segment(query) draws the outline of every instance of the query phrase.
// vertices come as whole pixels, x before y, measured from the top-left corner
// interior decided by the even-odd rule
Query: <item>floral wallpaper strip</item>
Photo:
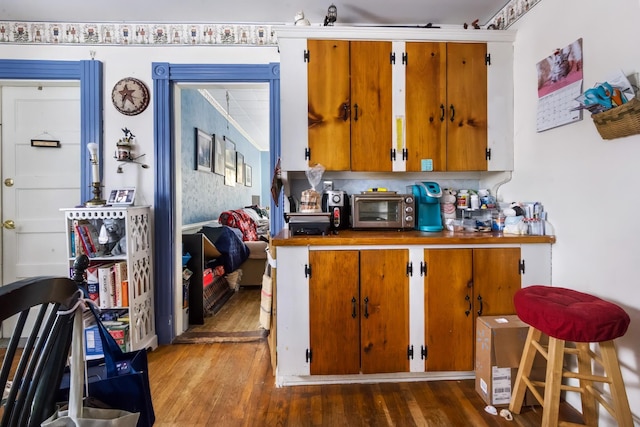
[[[509,27],[532,8],[542,0],[510,0],[487,24],[486,28],[490,29],[503,30],[507,29]]]
[[[275,31],[271,25],[240,24],[138,23],[72,23],[20,22],[0,22],[0,43],[25,44],[75,44],[98,45],[172,45],[180,46],[195,45],[226,45],[269,46],[278,45]],[[487,29],[505,30],[542,0],[510,0],[487,24]]]
[[[192,24],[145,24],[127,23],[120,24],[104,23],[99,24],[89,23],[54,23],[0,22],[0,43],[25,44],[76,44],[99,45],[230,45],[272,46],[277,44],[277,39],[271,25]]]

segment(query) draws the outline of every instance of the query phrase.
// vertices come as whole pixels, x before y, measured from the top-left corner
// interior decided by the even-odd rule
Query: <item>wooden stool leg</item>
[[[593,387],[593,381],[590,379],[593,375],[592,360],[590,353],[590,347],[589,343],[580,343],[576,342],[576,347],[578,351],[577,357],[578,361],[578,371],[581,377],[580,381],[582,409],[583,420],[586,426],[598,426],[597,403],[595,396],[587,390]]]
[[[521,410],[527,389],[527,385],[523,378],[525,377],[529,377],[537,350],[532,343],[534,341],[539,341],[542,332],[530,326],[529,329],[518,370],[512,395],[509,407],[509,410],[514,413],[519,414]]]
[[[634,426],[622,375],[618,360],[614,342],[612,341],[608,341],[599,343],[604,369],[607,376],[611,379],[610,390],[612,399],[614,414],[612,414],[616,419],[620,427],[632,427]]]
[[[546,374],[544,396],[542,423],[542,427],[555,427],[558,425],[560,398],[563,369],[564,349],[565,341],[556,338],[549,337],[547,365]]]

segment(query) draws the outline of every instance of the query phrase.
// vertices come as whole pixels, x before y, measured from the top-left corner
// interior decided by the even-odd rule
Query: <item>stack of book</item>
[[[87,268],[86,273],[87,290],[90,298],[96,302],[102,308],[106,308],[129,307],[129,300],[127,264],[125,260],[112,263],[107,262],[99,263],[94,263]]]

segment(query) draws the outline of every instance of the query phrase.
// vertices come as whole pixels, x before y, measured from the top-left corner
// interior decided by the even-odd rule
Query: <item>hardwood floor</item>
[[[241,287],[224,305],[215,315],[209,316],[205,316],[203,325],[192,325],[188,330],[194,332],[202,332],[206,331],[217,332],[229,332],[254,331],[259,329],[259,315],[261,294],[260,287]]]
[[[287,426],[291,427],[306,426],[474,426],[507,426],[532,427],[541,425],[541,407],[524,407],[522,415],[513,415],[513,422],[484,412],[486,405],[476,392],[473,380],[367,384],[275,387],[266,340],[251,343],[179,344],[161,346],[149,353],[149,373],[157,426]],[[579,422],[580,418],[570,407],[563,405],[563,416]]]

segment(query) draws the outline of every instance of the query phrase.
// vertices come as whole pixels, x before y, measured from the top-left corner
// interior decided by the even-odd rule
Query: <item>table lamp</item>
[[[87,143],[87,148],[90,154],[90,158],[89,159],[92,166],[91,173],[92,171],[92,184],[93,190],[92,190],[94,197],[90,200],[85,203],[85,207],[94,207],[106,205],[106,201],[101,198],[101,183],[99,177],[98,147],[98,144],[94,142]]]

